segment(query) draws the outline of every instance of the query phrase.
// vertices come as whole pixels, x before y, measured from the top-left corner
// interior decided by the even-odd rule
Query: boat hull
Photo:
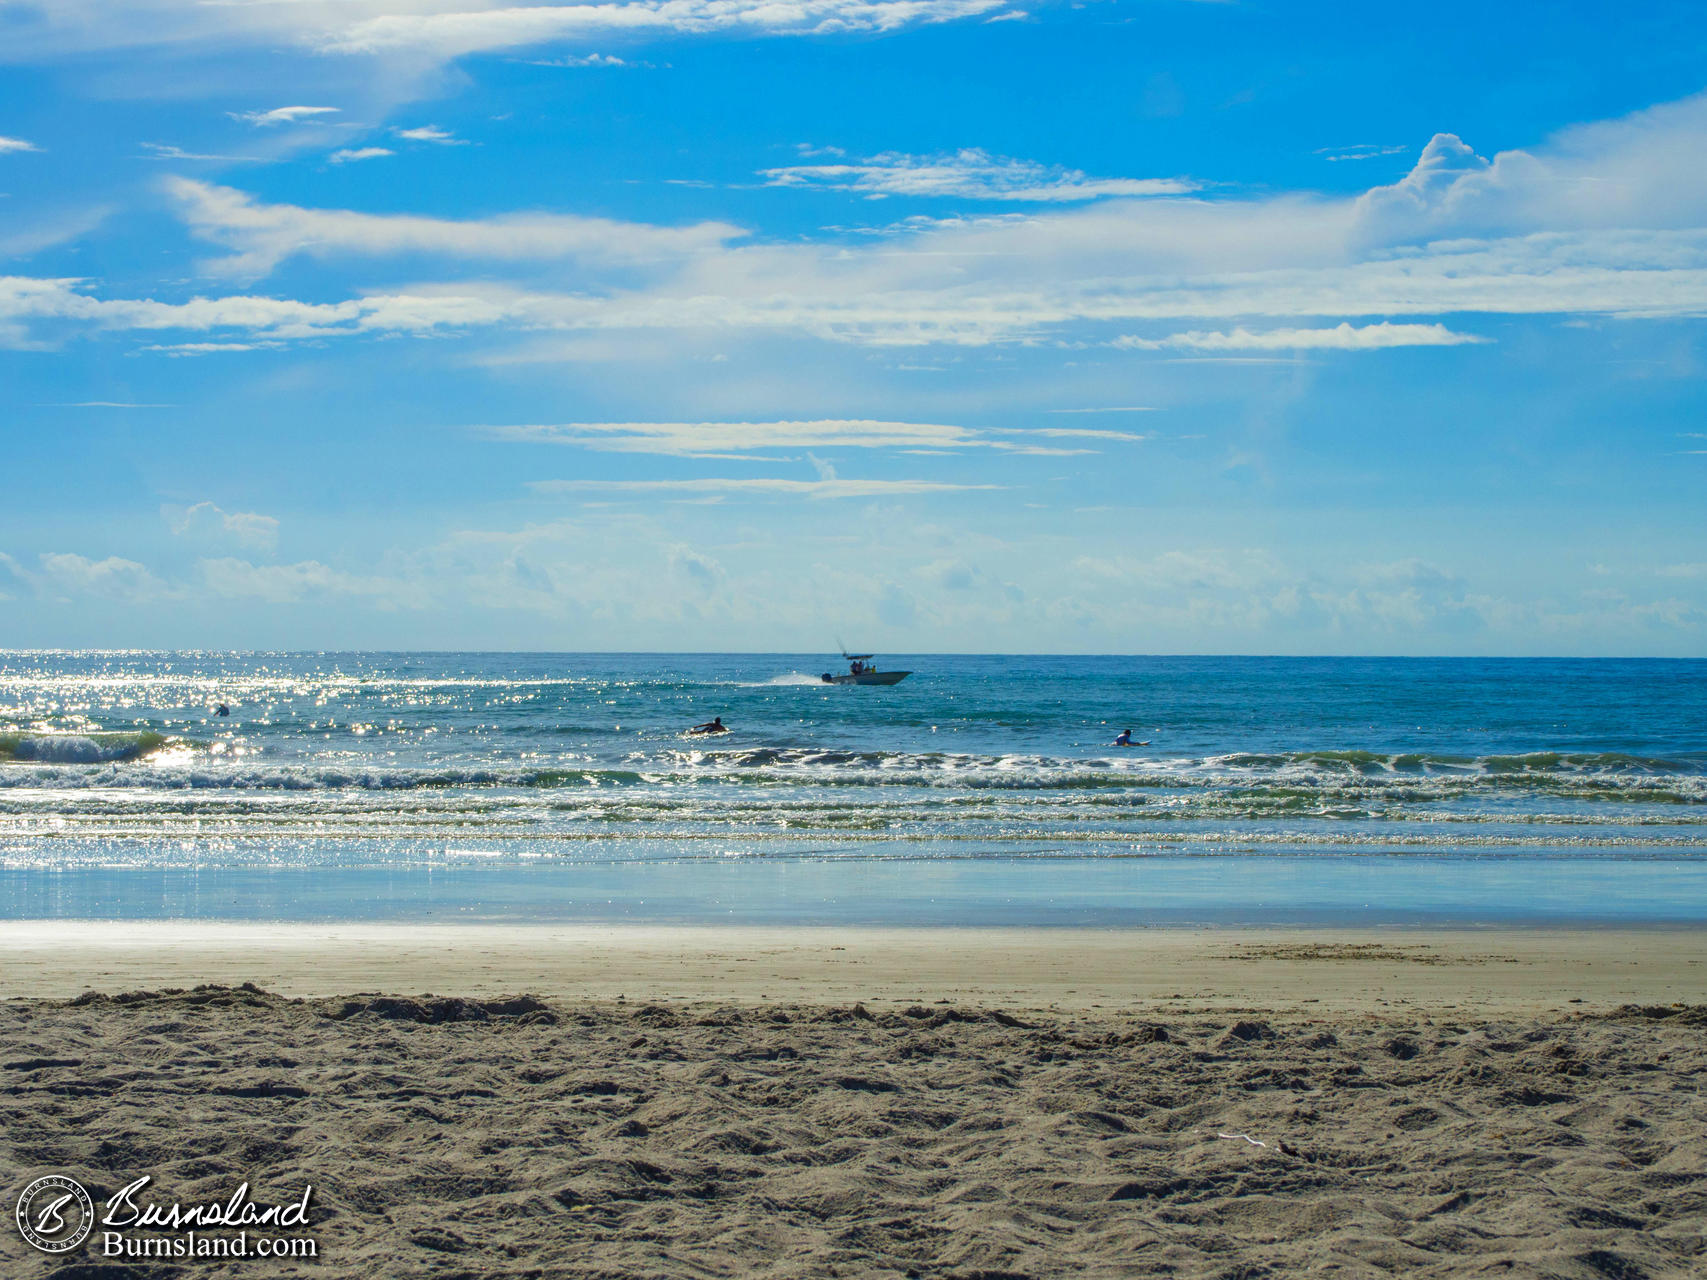
[[[821,677],[822,682],[839,685],[871,685],[886,686],[896,684],[912,673],[908,671],[881,671],[855,674],[832,675],[826,674]]]

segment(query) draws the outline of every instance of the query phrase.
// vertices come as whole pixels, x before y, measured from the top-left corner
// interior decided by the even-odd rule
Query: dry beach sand
[[[0,1275],[26,1277],[264,1275],[698,1277],[1441,1276],[1677,1277],[1707,1273],[1707,1024],[1702,933],[1314,933],[1162,930],[1136,934],[763,931],[444,931],[294,928],[85,926],[6,926],[0,933],[0,1181],[8,1199],[40,1173],[69,1172],[99,1196],[146,1172],[179,1200],[222,1199],[245,1178],[263,1199],[313,1184],[319,1262],[64,1264],[34,1253],[0,1223]],[[178,992],[177,963],[225,985]],[[455,993],[412,997],[339,994],[382,989]]]

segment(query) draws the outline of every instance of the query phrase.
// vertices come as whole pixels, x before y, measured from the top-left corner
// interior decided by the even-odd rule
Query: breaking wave
[[[106,764],[141,760],[169,745],[171,741],[166,735],[150,731],[59,733],[0,733],[0,762],[16,762],[54,764]]]
[[[671,748],[602,759],[529,765],[500,761],[486,767],[317,762],[267,764],[199,755],[191,762],[149,760],[172,740],[156,732],[73,734],[11,734],[0,736],[0,760],[32,764],[29,770],[0,770],[0,788],[131,788],[143,790],[312,791],[512,790],[522,792],[640,788],[670,793],[708,788],[850,788],[869,793],[913,789],[985,792],[1084,794],[1083,803],[1208,805],[1245,813],[1378,816],[1387,810],[1413,810],[1452,801],[1525,797],[1680,806],[1707,805],[1707,771],[1702,761],[1607,753],[1538,752],[1478,757],[1332,750],[1169,758],[846,750],[773,746],[701,750]]]

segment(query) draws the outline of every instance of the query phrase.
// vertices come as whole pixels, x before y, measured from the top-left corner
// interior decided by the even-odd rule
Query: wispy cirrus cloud
[[[1450,135],[1437,136],[1405,179],[1347,199],[1298,194],[1246,199],[1107,200],[1016,217],[932,223],[874,242],[756,242],[741,228],[715,222],[674,228],[555,213],[463,220],[267,204],[238,190],[175,177],[168,184],[192,233],[230,251],[207,269],[239,278],[259,278],[288,257],[436,256],[453,277],[474,261],[528,264],[518,281],[453,278],[321,302],[262,297],[104,298],[84,282],[11,276],[0,283],[0,333],[16,344],[37,327],[173,330],[250,342],[369,333],[600,331],[609,334],[767,334],[870,346],[960,346],[1059,341],[1098,346],[1138,323],[1176,323],[1177,331],[1132,340],[1198,350],[1341,349],[1463,345],[1472,335],[1436,317],[1483,315],[1683,317],[1707,314],[1707,169],[1683,162],[1707,142],[1707,94],[1614,122],[1567,131],[1543,148],[1482,159]]]
[[[1005,0],[798,0],[784,5],[765,0],[633,0],[627,3],[485,6],[472,5],[460,12],[392,12],[341,25],[314,40],[326,52],[372,55],[399,52],[450,59],[474,53],[520,48],[570,39],[619,36],[634,38],[732,33],[756,35],[815,35],[849,33],[880,33],[986,15],[1008,6]]]
[[[826,499],[905,496],[938,493],[997,490],[1003,486],[987,484],[967,484],[909,479],[849,479],[834,477],[811,481],[775,478],[725,478],[613,480],[553,480],[530,482],[529,489],[546,494],[578,492],[599,493],[682,493],[705,494],[736,493]]]
[[[1044,411],[1051,414],[1090,414],[1113,413],[1142,412],[1156,412],[1156,406],[1089,406],[1087,407],[1055,408]]]
[[[106,330],[225,330],[248,341],[390,333],[571,331],[773,333],[868,346],[979,346],[1041,339],[1074,326],[1171,319],[1470,313],[1672,316],[1707,313],[1707,233],[1660,234],[1640,252],[1622,236],[1620,267],[1594,263],[1603,252],[1593,237],[1466,245],[1422,259],[1167,282],[1093,280],[928,288],[916,280],[903,287],[885,281],[886,272],[819,274],[810,258],[792,289],[756,290],[752,279],[688,270],[656,288],[607,292],[542,292],[480,281],[426,285],[323,303],[245,294],[169,300],[92,297],[85,281],[0,276],[0,333],[18,341],[25,325],[51,321]],[[496,259],[533,257],[520,243],[495,224],[382,228],[372,252],[401,253],[409,246]],[[582,228],[553,226],[548,218],[537,237],[565,257],[632,262],[649,248],[657,263],[673,244],[692,243],[691,233],[650,248],[644,233],[591,236]],[[256,274],[289,253],[359,252],[367,245],[365,215],[354,215],[345,239],[317,243],[262,235],[254,247],[212,267],[235,275]],[[1306,340],[1351,346],[1332,336]]]
[[[42,150],[39,146],[23,139],[0,135],[0,154],[26,152],[38,152]]]
[[[1346,323],[1330,328],[1285,328],[1254,332],[1241,327],[1228,332],[1196,331],[1174,334],[1157,340],[1125,335],[1112,341],[1115,347],[1145,350],[1256,351],[1309,349],[1359,351],[1420,346],[1452,346],[1488,343],[1492,340],[1481,336],[1453,331],[1440,324],[1397,324],[1384,322],[1360,327]]]
[[[1185,194],[1199,185],[1181,178],[1092,178],[1077,170],[995,155],[979,149],[963,149],[957,152],[925,156],[890,151],[858,162],[797,165],[760,170],[769,186],[856,192],[874,200],[892,196],[958,198],[982,200],[1045,203],[1080,202],[1115,197],[1143,197]],[[803,145],[800,149],[806,155],[820,154],[821,149]]]
[[[328,161],[333,164],[343,164],[393,156],[395,153],[389,148],[371,146],[360,148],[349,148],[337,150],[328,156]]]
[[[429,143],[448,146],[468,146],[467,140],[457,138],[454,134],[435,125],[428,125],[410,128],[396,128],[391,131],[398,137],[409,141]]]
[[[1026,428],[1024,433],[1047,438],[1056,438],[1135,442],[1140,442],[1150,438],[1145,434],[1105,429],[1083,428]]]
[[[282,260],[298,254],[315,256],[434,253],[455,257],[506,259],[584,258],[607,263],[635,264],[682,257],[715,248],[744,234],[738,227],[710,222],[675,228],[572,215],[518,214],[486,219],[459,220],[263,204],[238,190],[184,178],[171,178],[165,184],[193,233],[231,249],[231,256],[207,265],[214,273],[248,279],[268,274]]]
[[[138,144],[144,151],[137,159],[168,161],[184,160],[193,161],[209,161],[233,163],[251,163],[260,161],[261,157],[221,154],[199,153],[189,151],[172,144],[165,144],[145,141]]]
[[[1411,148],[1404,145],[1355,144],[1347,146],[1318,148],[1314,153],[1331,162],[1360,161],[1404,153]]]
[[[369,64],[380,61],[408,75],[472,54],[521,51],[577,42],[640,44],[657,40],[715,36],[800,37],[852,34],[883,35],[928,25],[1024,14],[1007,0],[762,0],[564,0],[558,3],[518,3],[514,0],[296,0],[189,3],[184,0],[53,0],[53,4],[23,5],[0,43],[0,63],[40,62],[59,57],[126,50],[218,57],[237,50],[288,50],[347,62],[365,79]]]
[[[273,127],[310,121],[326,115],[339,113],[340,108],[328,106],[298,106],[281,107],[268,110],[226,113],[233,119],[245,122],[258,127]]]
[[[1139,441],[1143,437],[1115,432],[1080,432],[1052,429],[992,431],[958,425],[854,419],[822,419],[818,420],[759,422],[642,422],[488,426],[477,429],[484,437],[511,442],[572,445],[603,452],[639,453],[704,458],[756,458],[756,451],[787,449],[852,448],[942,452],[978,448],[1018,453],[1055,455],[1084,452],[1033,445],[1000,437],[1034,435],[1046,437],[1080,436]]]
[[[620,68],[651,65],[647,63],[638,63],[616,56],[599,53],[591,53],[584,55],[571,55],[558,58],[531,60],[531,65],[569,69],[592,68]]]

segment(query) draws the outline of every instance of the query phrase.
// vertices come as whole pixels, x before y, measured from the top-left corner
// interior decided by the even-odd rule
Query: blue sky
[[[1707,274],[1707,18],[1698,4],[1443,4],[1421,6],[1026,0],[713,0],[565,5],[442,0],[61,0],[0,3],[0,645],[631,649],[917,650],[1701,655],[1707,648],[1707,399],[1701,378]]]

